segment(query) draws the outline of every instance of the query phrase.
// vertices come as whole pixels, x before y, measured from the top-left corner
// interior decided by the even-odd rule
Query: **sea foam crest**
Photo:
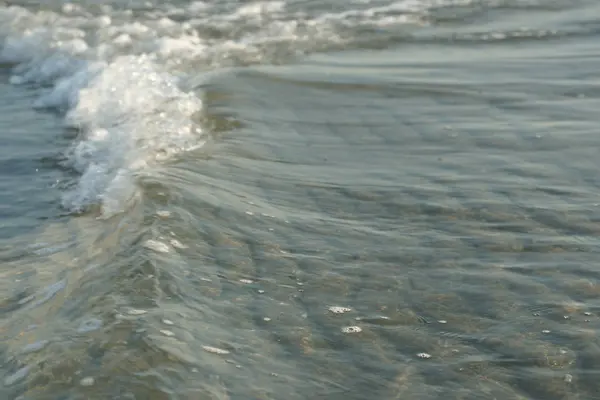
[[[11,77],[12,84],[36,84],[50,87],[35,102],[34,107],[58,109],[64,113],[66,126],[79,130],[77,138],[65,152],[63,164],[77,171],[80,175],[63,196],[62,203],[65,208],[74,212],[82,211],[92,204],[100,204],[105,215],[121,211],[136,194],[135,175],[157,162],[167,159],[174,154],[201,145],[202,132],[193,122],[193,115],[202,109],[202,102],[196,95],[184,92],[178,85],[176,77],[160,69],[154,54],[122,55],[105,60],[98,56],[99,50],[86,44],[84,30],[50,26],[28,29],[20,26],[35,23],[40,16],[18,7],[0,8],[0,63],[14,64]]]

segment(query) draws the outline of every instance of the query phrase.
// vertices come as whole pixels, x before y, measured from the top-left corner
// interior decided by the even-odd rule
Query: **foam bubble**
[[[181,249],[185,249],[188,247],[179,241],[180,240],[174,239],[170,239],[170,241],[169,241],[172,247],[173,246],[175,248]]]
[[[95,379],[92,377],[86,377],[80,380],[80,385],[86,387],[93,386],[95,383]]]
[[[358,326],[349,326],[341,328],[341,331],[344,333],[349,333],[351,334],[358,333],[362,332],[362,328]]]
[[[327,309],[332,313],[337,314],[342,314],[347,313],[352,311],[352,309],[348,307],[334,306],[332,306]]]
[[[150,239],[151,240],[147,240],[144,244],[144,247],[160,253],[167,253],[171,250],[170,249],[168,245],[162,242]]]
[[[225,355],[231,353],[227,350],[211,346],[207,346],[205,345],[201,347],[206,351],[210,353],[221,355]]]
[[[136,316],[146,314],[147,312],[146,310],[136,309],[129,309],[128,312],[128,314]]]

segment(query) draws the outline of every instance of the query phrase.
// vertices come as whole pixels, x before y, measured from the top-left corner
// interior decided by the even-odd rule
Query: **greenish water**
[[[111,7],[91,4],[0,6],[0,61],[8,68],[0,80],[0,278],[0,397],[10,399],[568,399],[598,399],[600,363],[598,281],[599,186],[598,173],[598,6],[594,1],[472,1],[329,2],[113,3]]]

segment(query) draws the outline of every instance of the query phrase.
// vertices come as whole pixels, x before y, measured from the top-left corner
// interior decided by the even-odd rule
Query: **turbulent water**
[[[598,174],[600,83],[600,3],[590,0],[329,0],[152,2],[130,0],[61,2],[14,0],[0,6],[0,398],[28,400],[133,399],[493,399],[600,400],[600,264],[600,181]]]

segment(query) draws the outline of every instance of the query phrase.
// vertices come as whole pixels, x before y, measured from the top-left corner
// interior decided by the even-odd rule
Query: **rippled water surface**
[[[600,3],[589,0],[431,0],[277,1],[77,2],[15,0],[0,5],[0,398],[26,400],[134,399],[493,399],[600,400],[599,282],[600,184],[598,169],[600,90]]]

